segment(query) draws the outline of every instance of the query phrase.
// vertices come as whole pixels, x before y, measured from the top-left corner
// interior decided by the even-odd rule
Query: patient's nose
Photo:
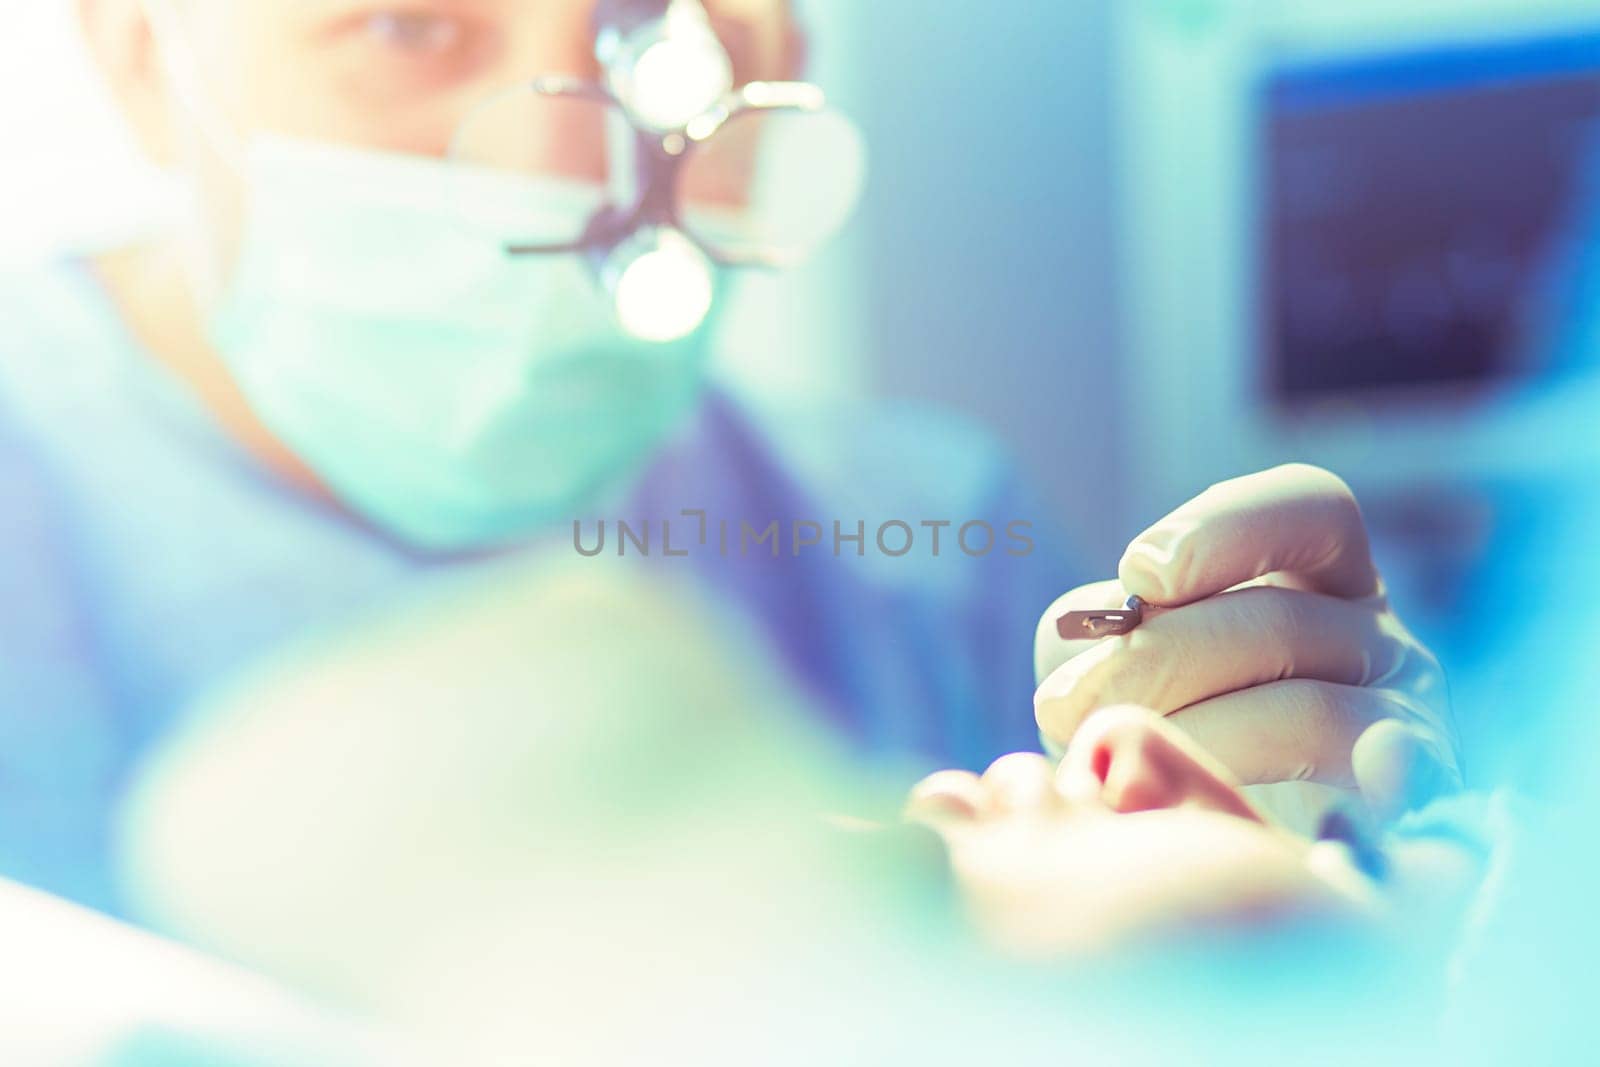
[[[1261,822],[1260,817],[1244,799],[1228,772],[1177,728],[1150,710],[1134,707],[1114,707],[1096,712],[1076,733],[1061,766],[1058,780],[1063,791],[1074,800],[1100,804],[1118,814],[1185,807],[1203,808]]]

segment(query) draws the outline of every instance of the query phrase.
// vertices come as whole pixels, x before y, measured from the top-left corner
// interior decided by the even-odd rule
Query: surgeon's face
[[[542,74],[597,75],[593,54],[592,0],[180,0],[199,58],[234,123],[240,127],[431,155],[442,154],[467,111],[496,89]],[[786,0],[711,0],[706,4],[743,80],[787,76],[793,55]]]
[[[221,159],[192,96],[236,136],[264,132],[428,156],[444,155],[465,115],[497,90],[547,73],[596,78],[593,24],[595,0],[167,0],[193,63],[176,73],[171,47],[164,54],[141,0],[81,0],[88,34],[151,155],[197,178],[212,212],[213,231],[225,242],[238,225],[233,172]],[[799,67],[799,38],[786,0],[705,0],[705,6],[733,61],[737,81],[791,77]],[[551,165],[565,173],[592,174],[604,167],[595,138],[569,138],[551,145]]]

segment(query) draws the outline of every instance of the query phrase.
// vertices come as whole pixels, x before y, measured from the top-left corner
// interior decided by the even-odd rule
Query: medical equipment
[[[1142,624],[1147,603],[1140,597],[1136,595],[1128,597],[1123,610],[1077,611],[1065,613],[1057,619],[1056,626],[1058,635],[1065,640],[1093,639],[1130,633]]]
[[[1600,310],[1596,294],[1582,292],[1600,197],[1600,7],[1571,0],[1205,0],[1138,0],[1117,6],[1122,260],[1129,389],[1128,522],[1139,521],[1213,481],[1295,459],[1338,470],[1371,502],[1390,489],[1550,471],[1562,463],[1589,477],[1600,462],[1600,437],[1584,432],[1600,403],[1600,349],[1584,340]]]
[[[857,127],[827,106],[822,90],[802,82],[755,82],[735,88],[732,64],[699,0],[609,0],[597,8],[595,53],[604,75],[600,84],[567,77],[542,77],[492,98],[467,117],[455,138],[450,157],[467,173],[484,169],[563,181],[584,192],[582,208],[529,221],[516,231],[494,234],[509,256],[582,254],[612,302],[616,319],[630,334],[647,341],[672,341],[696,331],[712,309],[718,267],[775,268],[796,264],[840,228],[858,200],[864,179],[865,151]]]

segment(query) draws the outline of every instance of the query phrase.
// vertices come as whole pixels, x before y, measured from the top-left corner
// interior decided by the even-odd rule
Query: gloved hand
[[[1057,600],[1041,620],[1036,639],[1036,717],[1046,743],[1062,750],[1091,712],[1110,705],[1135,704],[1166,715],[1247,784],[1306,780],[1359,789],[1376,812],[1389,817],[1460,785],[1455,738],[1441,666],[1393,614],[1371,557],[1360,510],[1348,486],[1325,470],[1293,464],[1215,485],[1135,538],[1119,564],[1119,579],[1080,587]],[[1136,631],[1095,641],[1061,639],[1055,620],[1067,611],[1116,609],[1133,593],[1152,605]]]

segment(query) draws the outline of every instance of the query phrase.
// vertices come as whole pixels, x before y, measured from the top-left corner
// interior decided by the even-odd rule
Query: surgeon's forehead
[[[269,38],[316,43],[337,32],[377,17],[410,19],[447,18],[476,29],[488,38],[550,48],[569,47],[593,32],[593,17],[600,0],[171,0],[194,12],[187,17],[204,19],[208,10],[223,38],[248,41]],[[787,61],[785,43],[793,26],[793,0],[700,0],[732,56],[736,73],[744,77],[782,77],[794,72],[781,69]]]
[[[456,10],[466,13],[492,14],[503,17],[558,15],[569,17],[575,12],[591,14],[599,0],[176,0],[178,6],[193,9],[248,9],[277,13],[285,17],[316,17],[331,14],[420,11],[425,10]],[[791,0],[700,0],[713,17],[755,22],[788,20],[791,13]]]

